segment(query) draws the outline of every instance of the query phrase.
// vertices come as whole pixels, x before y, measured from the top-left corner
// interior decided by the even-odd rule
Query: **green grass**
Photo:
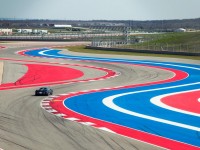
[[[169,33],[157,35],[144,35],[145,42],[131,45],[132,48],[136,48],[141,49],[141,48],[152,49],[161,49],[161,47],[162,47],[168,50],[182,50],[190,52],[191,51],[200,51],[200,32],[186,32],[182,33]]]
[[[68,47],[64,47],[64,49],[67,49],[74,52],[88,53],[99,54],[103,54],[118,55],[140,56],[144,56],[159,57],[164,57],[179,58],[187,59],[200,60],[200,57],[198,56],[188,56],[176,55],[160,54],[151,54],[143,53],[127,52],[112,51],[100,50],[90,49],[86,49],[85,46],[70,46]]]
[[[0,43],[7,43],[9,42],[0,41]]]
[[[158,34],[142,35],[137,35],[140,36],[144,37],[146,39],[152,39],[148,42],[153,44],[155,43],[162,44],[160,43],[176,44],[200,44],[200,32],[183,32],[179,33],[174,32],[172,33]]]
[[[159,39],[152,41],[150,42],[155,43],[161,43],[176,44],[200,44],[200,32],[187,32],[183,33],[170,33],[166,34],[162,37]]]

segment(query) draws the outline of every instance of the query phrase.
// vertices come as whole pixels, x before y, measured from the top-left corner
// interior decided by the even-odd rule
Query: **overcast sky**
[[[111,20],[156,20],[177,19],[200,18],[200,0],[0,0],[0,18],[8,18],[15,19],[13,18],[34,19],[55,19],[78,20],[98,20],[102,19]]]

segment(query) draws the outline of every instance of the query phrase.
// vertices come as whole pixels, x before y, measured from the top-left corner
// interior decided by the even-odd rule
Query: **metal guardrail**
[[[194,56],[200,56],[200,52],[194,53],[187,52],[181,51],[167,51],[157,50],[153,50],[139,49],[141,50],[137,49],[121,48],[104,47],[97,47],[87,46],[87,48],[92,49],[102,50],[109,51],[124,52],[130,52],[141,53],[145,53],[160,54],[164,54],[179,55]]]
[[[79,33],[61,34],[48,34],[32,35],[25,35],[27,34],[19,35],[0,35],[0,40],[39,40],[37,41],[42,40],[54,40],[59,41],[57,40],[63,41],[74,40],[87,41],[91,41],[95,38],[100,37],[108,37],[113,36],[120,35],[120,33],[116,33],[111,35],[110,33],[87,33],[79,32]]]
[[[65,35],[59,35],[56,34],[52,35],[20,35],[4,36],[0,36],[0,40],[28,40],[45,41],[55,41],[53,40],[58,41],[63,41],[78,40],[85,41],[92,40],[92,39],[94,35],[88,34],[81,34]]]
[[[105,50],[119,51],[134,52],[149,53],[166,54],[185,55],[196,56],[200,56],[200,45],[179,44],[174,45],[164,44],[156,44],[152,45],[148,44],[143,45],[142,43],[136,44],[126,44],[126,41],[92,41],[92,44],[88,48],[100,49]]]

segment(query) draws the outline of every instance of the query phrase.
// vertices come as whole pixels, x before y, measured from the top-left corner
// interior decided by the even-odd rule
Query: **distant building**
[[[48,30],[46,30],[34,29],[32,33],[37,34],[48,34]]]
[[[71,28],[73,26],[71,25],[54,25],[55,28]]]
[[[0,35],[11,35],[13,31],[11,30],[13,29],[0,29]]]
[[[186,32],[186,29],[182,28],[179,28],[174,31],[176,32]]]
[[[28,34],[48,34],[48,30],[34,29],[17,29],[17,33]]]
[[[20,33],[29,34],[27,33],[32,33],[32,29],[17,29],[17,32]]]

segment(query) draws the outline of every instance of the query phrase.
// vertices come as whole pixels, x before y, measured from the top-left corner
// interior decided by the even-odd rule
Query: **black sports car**
[[[41,87],[41,88],[35,91],[35,94],[36,96],[41,95],[47,95],[45,96],[52,95],[53,94],[53,90],[47,87]]]

